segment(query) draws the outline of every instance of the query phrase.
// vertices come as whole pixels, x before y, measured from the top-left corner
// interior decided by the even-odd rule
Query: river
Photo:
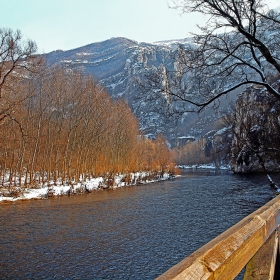
[[[150,184],[96,192],[89,194],[53,198],[45,200],[22,201],[0,204],[0,279],[153,279],[237,222],[270,200],[273,194],[264,175],[250,176],[235,175],[225,171],[207,171],[193,172],[183,172],[181,177],[173,180]]]

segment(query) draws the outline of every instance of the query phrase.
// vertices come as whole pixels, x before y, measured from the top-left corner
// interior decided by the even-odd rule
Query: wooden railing
[[[278,226],[280,223],[280,195],[269,202],[211,241],[196,251],[176,265],[157,278],[158,280],[169,279],[191,279],[195,280],[200,279],[216,279],[227,280],[234,279],[242,270],[246,265],[246,270],[244,275],[244,279],[274,279],[275,267],[278,249]]]

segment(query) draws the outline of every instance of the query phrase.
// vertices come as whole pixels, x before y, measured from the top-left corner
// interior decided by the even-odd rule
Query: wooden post
[[[280,238],[280,232],[279,232],[280,230],[279,225],[277,230],[278,232],[278,251],[276,261],[274,275],[274,279],[280,279],[280,240],[279,242]]]
[[[274,274],[277,254],[278,252],[278,231],[276,230],[269,238],[253,257],[249,262],[246,267],[245,274],[243,280],[274,280]]]

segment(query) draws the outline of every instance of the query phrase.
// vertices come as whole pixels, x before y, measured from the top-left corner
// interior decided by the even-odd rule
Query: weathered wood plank
[[[160,276],[159,275],[158,280],[173,279],[187,279],[191,280],[202,279],[234,279],[269,237],[278,226],[280,222],[280,196],[275,198],[259,209],[202,247]]]
[[[246,267],[245,275],[244,276],[244,280],[273,280],[274,278],[274,274],[277,254],[278,248],[278,231],[275,231],[258,251],[249,262]]]
[[[274,273],[274,279],[280,279],[280,227],[278,226],[278,252],[276,260],[275,268]]]

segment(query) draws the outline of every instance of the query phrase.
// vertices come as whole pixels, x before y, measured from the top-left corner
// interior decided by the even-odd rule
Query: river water
[[[93,193],[68,197],[61,197],[44,200],[18,202],[0,205],[0,279],[153,279],[161,274],[194,251],[252,212],[270,200],[273,194],[264,175],[250,176],[235,175],[224,171],[203,171],[199,172],[185,172],[178,179],[151,184],[129,187],[106,191],[97,191]]]

